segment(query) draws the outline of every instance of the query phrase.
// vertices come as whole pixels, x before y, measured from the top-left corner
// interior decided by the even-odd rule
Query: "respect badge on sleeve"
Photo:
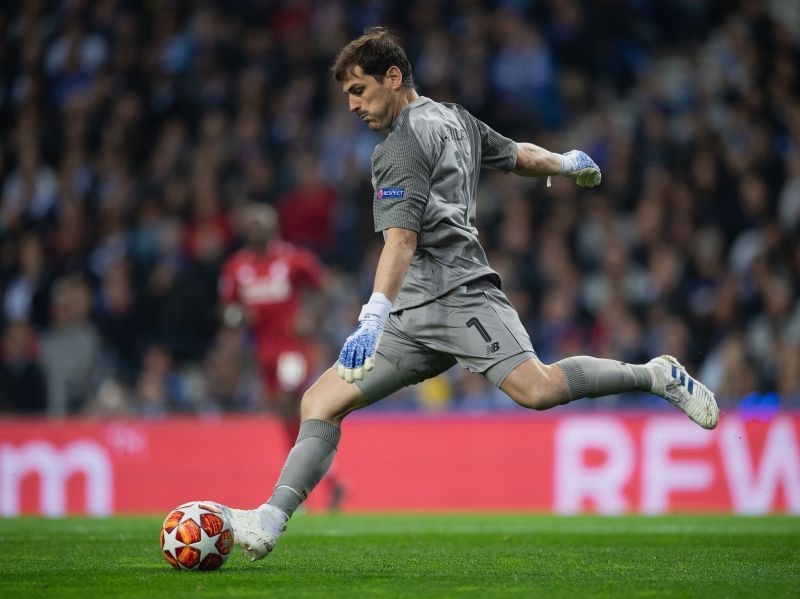
[[[377,189],[377,195],[378,199],[402,199],[404,196],[405,188],[401,187],[385,187]]]

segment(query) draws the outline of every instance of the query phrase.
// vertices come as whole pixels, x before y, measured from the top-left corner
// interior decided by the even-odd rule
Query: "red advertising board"
[[[589,414],[565,413],[465,416],[355,416],[346,422],[335,466],[348,489],[345,510],[530,510],[563,513],[661,513],[681,511],[713,511],[743,513],[800,512],[800,414],[778,414],[766,420],[745,420],[733,415],[724,416],[716,430],[705,431],[678,414]],[[237,416],[214,419],[173,418],[155,421],[29,420],[0,420],[0,515],[86,513],[101,515],[116,513],[161,513],[178,504],[194,499],[214,499],[238,507],[253,507],[268,498],[287,452],[281,426],[264,416]],[[324,483],[308,500],[312,509],[326,503]]]

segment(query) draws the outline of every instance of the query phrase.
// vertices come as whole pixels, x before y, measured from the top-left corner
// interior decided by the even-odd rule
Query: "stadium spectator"
[[[4,313],[7,321],[29,320],[40,329],[48,324],[49,297],[51,281],[45,260],[45,251],[40,238],[30,231],[21,238],[18,247],[19,251],[18,264],[15,273],[8,282],[5,292]]]
[[[134,409],[138,414],[146,416],[160,416],[179,411],[187,411],[191,398],[186,387],[185,382],[174,369],[172,356],[166,347],[158,345],[152,345],[145,350],[143,357],[142,366],[136,385],[136,402]]]
[[[17,320],[7,326],[0,342],[0,413],[44,413],[47,407],[47,392],[45,376],[38,362],[38,347],[33,328],[25,320]]]
[[[107,365],[103,355],[102,339],[96,327],[89,319],[91,303],[89,287],[82,277],[75,275],[56,280],[53,285],[51,324],[43,333],[41,339],[42,364],[47,379],[48,413],[54,416],[63,416],[81,411],[85,402],[93,395],[103,378]]]
[[[103,338],[106,349],[111,352],[115,378],[130,384],[135,380],[139,362],[140,340],[139,333],[140,320],[139,307],[131,282],[129,266],[124,260],[111,265],[106,271],[97,289],[94,305],[95,320]]]

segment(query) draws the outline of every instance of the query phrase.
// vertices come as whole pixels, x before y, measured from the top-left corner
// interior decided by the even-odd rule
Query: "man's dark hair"
[[[365,74],[373,76],[380,83],[390,67],[395,66],[399,69],[403,77],[403,87],[408,88],[414,88],[412,70],[405,52],[395,35],[383,27],[373,27],[365,30],[364,34],[351,42],[342,49],[331,68],[335,80],[341,83],[346,79],[348,73],[357,66],[361,67]]]

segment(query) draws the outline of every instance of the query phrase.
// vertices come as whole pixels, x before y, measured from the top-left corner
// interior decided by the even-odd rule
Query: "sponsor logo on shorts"
[[[402,199],[404,196],[405,188],[401,187],[385,187],[377,189],[377,197],[380,199]]]
[[[500,346],[499,342],[496,341],[486,346],[486,356],[492,355],[493,354],[500,350]]]

